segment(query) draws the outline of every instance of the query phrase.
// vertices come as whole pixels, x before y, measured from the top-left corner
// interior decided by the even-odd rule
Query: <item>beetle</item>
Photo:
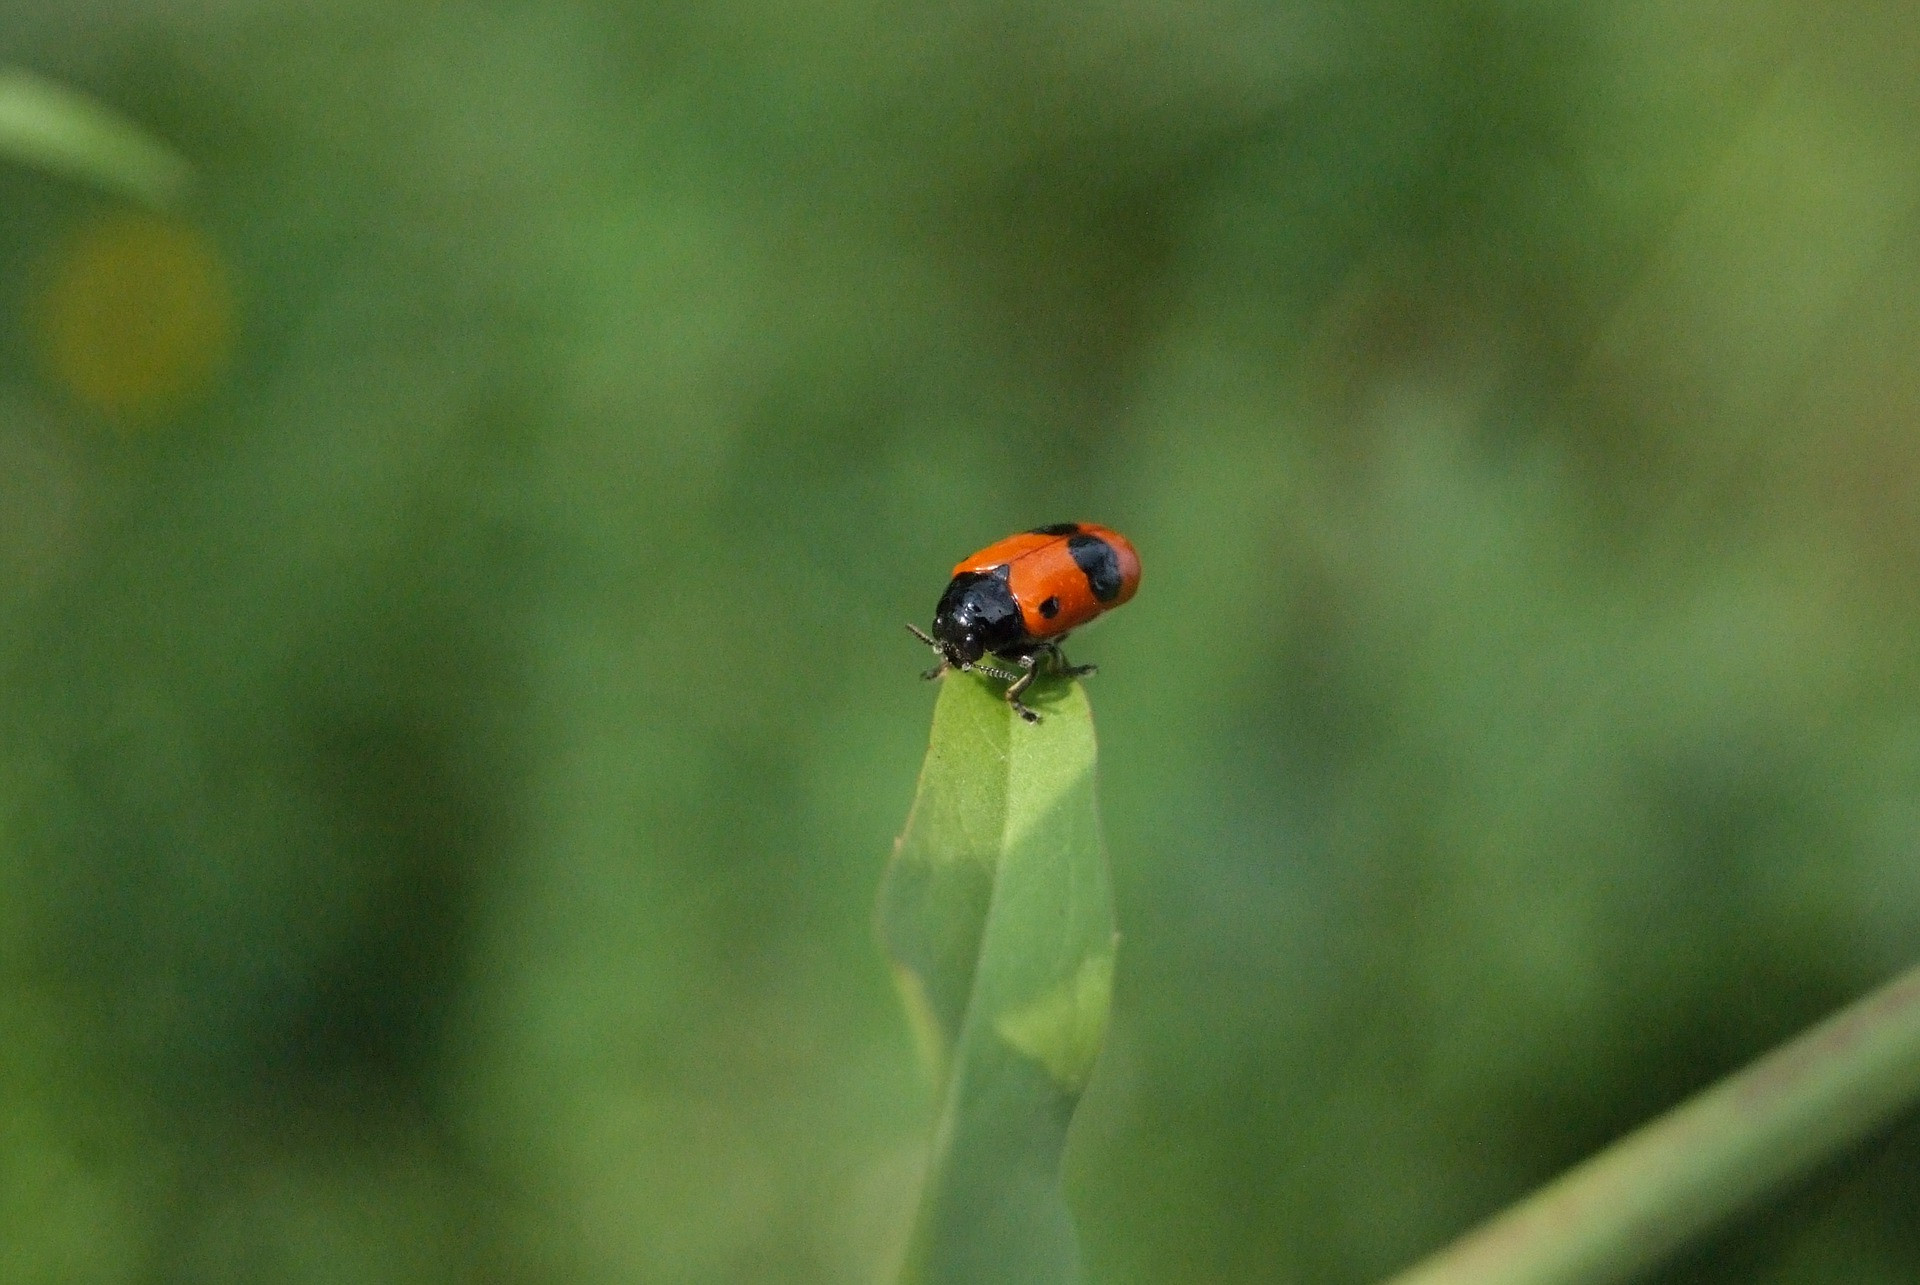
[[[1094,672],[1096,665],[1070,665],[1059,647],[1073,630],[1132,599],[1140,582],[1140,563],[1133,545],[1115,530],[1091,523],[1060,523],[1013,535],[987,546],[958,564],[936,607],[930,634],[910,623],[907,628],[938,655],[941,662],[922,676],[930,681],[950,669],[984,673],[1009,682],[1004,698],[1025,721],[1038,723],[1040,716],[1020,700],[1046,663],[1055,672],[1071,677]],[[983,662],[988,655],[1017,664],[1018,672]]]

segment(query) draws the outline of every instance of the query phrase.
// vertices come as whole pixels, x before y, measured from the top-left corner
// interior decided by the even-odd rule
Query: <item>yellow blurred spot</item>
[[[173,411],[208,388],[227,363],[232,341],[233,303],[226,273],[212,246],[198,230],[184,223],[155,215],[120,213],[96,219],[65,244],[53,265],[40,316],[42,348],[55,377],[82,403],[104,414],[127,420],[145,420]]]
[[[1077,1092],[1084,1088],[1103,1043],[1110,1009],[1114,960],[1110,953],[1085,959],[1075,974],[1025,1006],[1000,1016],[995,1027],[1007,1044],[1046,1067],[1053,1079],[1068,1091]]]

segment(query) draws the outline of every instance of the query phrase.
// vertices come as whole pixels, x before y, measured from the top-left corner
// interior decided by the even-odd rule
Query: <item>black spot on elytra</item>
[[[1068,542],[1068,549],[1075,562],[1087,577],[1090,588],[1097,601],[1104,603],[1116,599],[1122,588],[1122,577],[1117,557],[1112,547],[1101,537],[1081,534],[1072,536]]]
[[[1061,605],[1057,596],[1050,596],[1039,605],[1039,612],[1044,618],[1051,619],[1058,615]]]
[[[1079,533],[1081,529],[1078,523],[1059,523],[1032,529],[1027,533],[1034,534],[1052,536],[1066,535],[1071,536]]]

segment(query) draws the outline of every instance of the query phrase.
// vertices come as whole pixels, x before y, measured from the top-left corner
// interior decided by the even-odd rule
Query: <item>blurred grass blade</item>
[[[124,117],[91,98],[33,74],[18,70],[0,70],[0,156],[92,184],[160,209],[175,204],[185,194],[191,169],[181,157]]]
[[[1090,709],[1078,684],[1055,679],[1036,686],[1040,725],[1020,723],[992,686],[971,675],[949,674],[943,682],[916,801],[882,883],[878,924],[919,1040],[939,1086],[938,1113],[928,1170],[901,1280],[919,1285],[1059,1285],[1080,1277],[1078,1244],[1059,1182],[1067,1127],[1103,1039],[1109,1007],[1115,942],[1111,895],[1094,796],[1095,744]]]
[[[1585,1285],[1629,1280],[1771,1188],[1824,1162],[1920,1099],[1920,967],[1901,976],[1584,1163],[1427,1261],[1393,1279],[1390,1285]]]

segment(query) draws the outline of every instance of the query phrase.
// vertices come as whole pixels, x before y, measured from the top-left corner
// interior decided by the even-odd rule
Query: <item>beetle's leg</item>
[[[1059,645],[1055,642],[1045,643],[1045,650],[1049,655],[1054,673],[1066,677],[1077,677],[1097,672],[1098,666],[1094,664],[1073,665],[1068,661]]]
[[[1019,660],[1023,671],[1010,685],[1005,694],[1005,698],[1015,711],[1027,722],[1036,723],[1041,720],[1039,714],[1024,704],[1019,698],[1031,685],[1039,672],[1040,650],[1021,656]]]

